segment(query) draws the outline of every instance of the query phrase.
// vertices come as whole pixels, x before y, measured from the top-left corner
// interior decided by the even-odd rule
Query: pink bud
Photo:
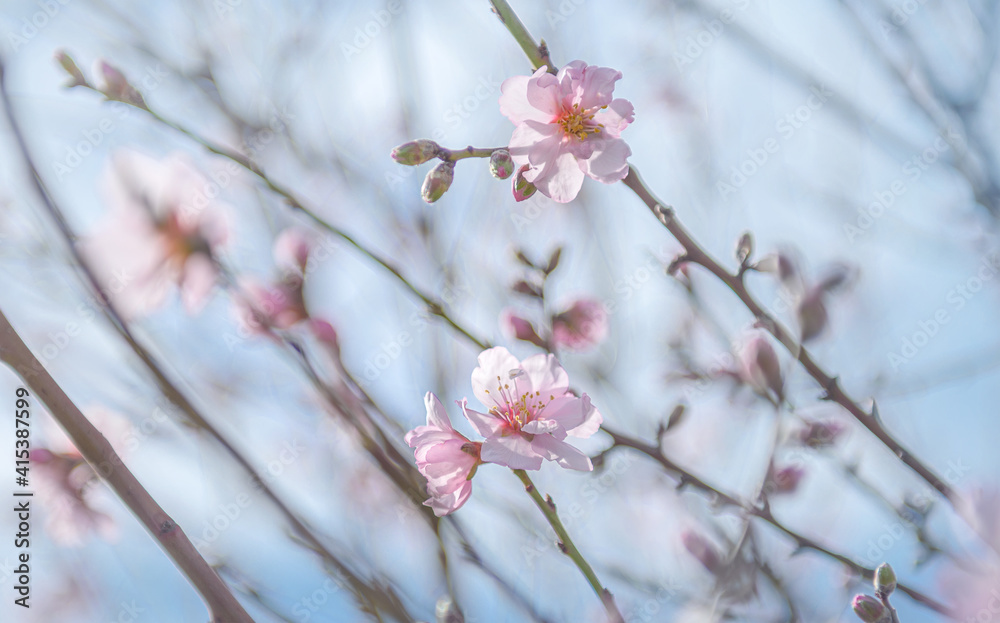
[[[771,494],[790,494],[795,492],[805,473],[804,470],[796,466],[790,466],[775,470],[773,465],[770,470],[766,487],[766,491]]]
[[[310,233],[299,228],[291,227],[282,231],[276,239],[272,250],[274,261],[279,268],[304,274],[310,252],[313,245]]]
[[[827,447],[835,443],[837,439],[844,431],[844,427],[839,422],[833,421],[810,421],[802,428],[797,432],[797,438],[802,444],[812,448],[820,448]]]
[[[492,152],[490,160],[490,169],[493,176],[498,179],[506,179],[513,174],[515,165],[508,151],[503,149]]]
[[[422,164],[437,156],[441,149],[439,145],[433,141],[425,139],[413,141],[405,143],[393,149],[391,153],[391,157],[400,164],[411,166]]]
[[[88,82],[72,58],[64,50],[59,50],[54,54],[54,58],[59,62],[62,67],[70,76],[73,81],[66,85],[69,87],[78,86],[87,86]]]
[[[97,89],[109,99],[124,102],[140,108],[147,108],[142,95],[130,84],[124,74],[118,69],[102,59],[96,59],[95,64],[95,75],[97,79]]]
[[[881,602],[870,596],[866,595],[856,595],[852,603],[853,609],[858,617],[865,623],[879,623],[884,620],[887,611]]]
[[[516,202],[521,202],[531,197],[538,189],[524,178],[524,173],[530,168],[529,165],[523,165],[513,177],[512,188],[513,195]]]
[[[780,402],[783,398],[783,380],[781,374],[780,365],[776,354],[767,337],[759,331],[746,344],[740,353],[741,373],[742,379],[760,393],[766,394],[767,390],[771,390]]]
[[[518,316],[509,308],[501,312],[500,322],[501,326],[506,333],[512,336],[516,339],[529,342],[538,346],[544,347],[544,341],[540,338],[531,322]]]
[[[697,533],[689,530],[682,533],[682,541],[686,549],[709,571],[714,574],[721,570],[721,558],[714,545],[704,537]]]
[[[801,335],[801,341],[805,342],[819,335],[826,328],[828,321],[828,313],[824,301],[825,290],[818,286],[812,288],[806,295],[799,304],[797,312]]]
[[[554,344],[573,350],[584,350],[602,342],[607,335],[609,322],[606,310],[601,302],[593,299],[580,299],[575,302],[567,309],[554,317],[552,327]]]

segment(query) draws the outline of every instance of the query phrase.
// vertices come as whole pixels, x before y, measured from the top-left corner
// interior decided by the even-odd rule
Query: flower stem
[[[447,161],[453,162],[461,159],[470,158],[490,158],[495,150],[504,149],[506,147],[488,148],[476,148],[469,146],[465,148],[457,150],[450,150],[442,148],[441,159]]]
[[[512,469],[513,473],[522,481],[526,490],[545,517],[559,539],[560,548],[566,555],[570,557],[583,574],[597,595],[601,600],[609,616],[609,621],[616,623],[623,623],[624,618],[616,605],[612,594],[603,586],[590,565],[576,547],[557,514],[555,505],[550,496],[543,498],[526,472],[520,469]]]
[[[490,0],[494,11],[525,53],[535,70],[547,65],[549,73],[555,73],[556,69],[553,67],[546,44],[542,40],[541,44],[535,44],[534,39],[506,0]]]

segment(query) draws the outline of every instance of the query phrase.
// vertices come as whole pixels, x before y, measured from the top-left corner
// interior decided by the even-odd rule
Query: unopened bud
[[[737,243],[735,254],[740,266],[743,267],[747,265],[753,252],[754,243],[752,234],[749,232],[744,232]]]
[[[814,338],[822,333],[828,323],[828,314],[824,299],[824,290],[820,287],[813,287],[803,298],[798,307],[797,312],[801,335],[801,341],[805,342]]]
[[[70,75],[72,81],[66,85],[67,87],[80,86],[88,86],[88,82],[72,58],[64,50],[58,50],[54,55],[55,58],[66,72]]]
[[[544,342],[537,333],[532,323],[526,319],[518,316],[510,309],[502,311],[500,322],[505,331],[516,339],[529,342],[541,347],[544,346]]]
[[[440,199],[443,195],[450,187],[454,178],[455,162],[442,162],[436,166],[427,174],[422,187],[422,196],[425,202],[429,203],[433,203]]]
[[[767,390],[772,390],[780,402],[783,398],[783,381],[777,355],[766,336],[759,332],[747,342],[740,353],[741,373],[743,380],[759,392],[766,395]]]
[[[440,151],[440,147],[436,142],[425,139],[418,139],[420,140],[411,141],[398,146],[392,150],[391,157],[397,162],[404,165],[413,166],[422,164],[436,157]]]
[[[884,606],[881,602],[870,596],[866,595],[856,595],[852,604],[854,611],[859,618],[866,623],[880,623],[884,618],[886,614],[886,610]]]
[[[529,169],[529,165],[523,165],[517,172],[513,179],[512,189],[514,198],[518,202],[523,201],[531,197],[538,189],[524,178],[524,173]]]
[[[682,541],[685,548],[709,571],[714,574],[721,570],[721,558],[715,547],[706,538],[695,532],[691,531],[685,531],[682,535]]]
[[[435,613],[437,623],[465,623],[465,618],[457,604],[449,597],[443,597],[436,602]]]
[[[98,59],[95,63],[95,72],[98,82],[97,89],[109,99],[123,102],[141,108],[147,108],[142,96],[128,81],[124,74],[118,69],[102,59]]]
[[[897,585],[897,580],[894,571],[888,563],[883,563],[876,569],[873,582],[877,597],[882,598],[888,597],[895,589]]]
[[[500,149],[493,152],[490,159],[490,170],[493,176],[499,179],[506,179],[512,175],[515,169],[515,165],[508,151],[504,149]]]

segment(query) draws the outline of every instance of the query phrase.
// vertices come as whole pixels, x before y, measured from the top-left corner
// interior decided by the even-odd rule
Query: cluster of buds
[[[861,594],[855,596],[852,603],[852,607],[859,618],[866,623],[898,623],[898,618],[893,607],[889,603],[889,597],[897,585],[895,573],[889,564],[883,563],[875,571],[873,581],[875,592],[875,597]]]
[[[397,163],[408,166],[417,166],[434,159],[443,161],[435,166],[426,176],[420,193],[425,202],[433,203],[439,200],[450,188],[453,182],[456,159],[474,156],[489,157],[489,169],[494,178],[504,180],[513,177],[512,191],[516,201],[521,201],[533,195],[536,190],[535,186],[525,180],[523,174],[528,169],[527,164],[515,173],[516,166],[508,150],[504,148],[490,150],[474,150],[471,146],[464,151],[453,152],[428,139],[419,139],[402,144],[393,149],[390,155]]]
[[[67,87],[84,86],[95,90],[103,94],[109,100],[124,102],[136,107],[149,110],[142,95],[128,80],[123,72],[103,59],[97,59],[94,64],[95,84],[90,84],[71,56],[62,50],[58,50],[54,55],[55,59],[70,77],[71,81],[66,84]]]

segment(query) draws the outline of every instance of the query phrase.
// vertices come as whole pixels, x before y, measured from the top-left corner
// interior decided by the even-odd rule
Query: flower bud
[[[682,535],[682,541],[685,548],[709,571],[714,574],[721,570],[721,558],[714,545],[704,537],[697,533],[692,531],[685,531]]]
[[[505,332],[516,339],[532,343],[540,347],[544,347],[544,342],[538,334],[531,322],[518,316],[511,309],[506,309],[501,313],[500,323]]]
[[[437,623],[464,623],[465,619],[459,607],[451,598],[446,596],[438,600],[435,609],[435,614]]]
[[[874,598],[867,595],[857,595],[854,599],[852,605],[857,616],[865,623],[878,623],[883,620],[886,614],[886,610],[883,604]]]
[[[102,59],[98,59],[95,63],[95,74],[97,78],[97,89],[109,99],[123,102],[143,109],[147,108],[142,96],[128,81],[124,74],[118,69]]]
[[[803,297],[797,308],[798,323],[799,321],[802,342],[810,340],[821,334],[828,324],[828,314],[824,300],[824,290],[819,287],[815,287]]]
[[[72,58],[64,50],[58,50],[54,55],[55,58],[66,72],[70,75],[73,81],[67,84],[68,87],[79,86],[88,86],[88,82]]]
[[[404,165],[413,166],[422,164],[436,157],[440,151],[440,147],[436,142],[425,139],[418,139],[420,140],[411,141],[398,146],[392,150],[391,157],[397,162]]]
[[[740,353],[741,378],[759,392],[766,395],[768,390],[772,390],[780,402],[783,398],[783,381],[777,356],[767,337],[761,333],[757,333],[747,342]]]
[[[835,421],[808,421],[805,426],[798,431],[797,436],[799,442],[806,446],[813,448],[822,448],[830,446],[834,444],[844,431],[843,425]]]
[[[736,258],[739,262],[742,268],[748,264],[753,252],[754,242],[752,234],[749,232],[744,232],[738,241],[735,253]]]
[[[427,174],[422,187],[422,196],[425,202],[429,203],[433,203],[440,199],[443,195],[450,187],[454,178],[455,162],[442,162],[436,166]]]
[[[538,189],[524,178],[524,173],[529,169],[529,165],[523,165],[517,172],[513,179],[512,189],[514,197],[517,202],[523,201],[531,197]]]
[[[875,571],[873,582],[877,597],[882,598],[888,597],[895,589],[897,585],[897,580],[894,571],[888,563],[882,563]]]
[[[508,151],[504,149],[500,149],[493,152],[490,159],[490,170],[493,176],[498,179],[506,179],[512,175],[515,169],[515,165]]]
[[[772,465],[766,486],[767,491],[772,494],[790,494],[795,492],[799,484],[805,473],[804,470],[796,466],[790,466],[775,470]]]

